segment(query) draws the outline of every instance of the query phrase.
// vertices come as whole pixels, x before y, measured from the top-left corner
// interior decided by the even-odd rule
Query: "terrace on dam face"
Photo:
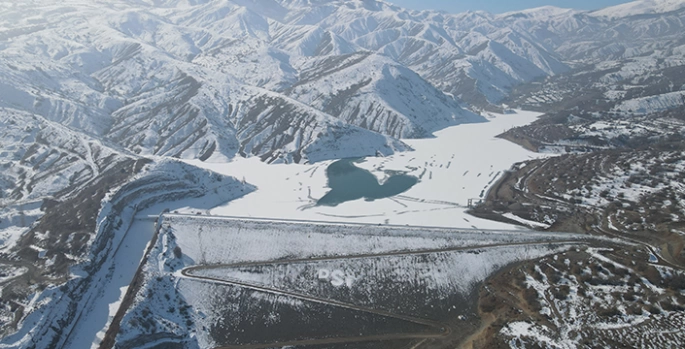
[[[117,336],[117,343],[144,344],[166,332],[168,342],[195,341],[201,347],[236,348],[258,348],[325,345],[332,348],[343,348],[354,343],[355,347],[392,348],[410,347],[422,341],[441,343],[456,343],[480,324],[476,314],[478,287],[488,276],[511,264],[569,250],[587,243],[589,236],[521,231],[495,231],[378,225],[261,220],[166,214],[159,224],[159,234],[143,269],[144,282],[122,321],[124,330]],[[163,327],[149,319],[151,314],[164,318]]]

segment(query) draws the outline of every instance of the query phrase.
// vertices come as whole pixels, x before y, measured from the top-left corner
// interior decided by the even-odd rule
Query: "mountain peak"
[[[656,14],[666,13],[679,10],[685,8],[685,1],[681,0],[639,0],[598,10],[590,13],[592,16],[609,18],[611,19],[622,18],[639,15]]]
[[[557,6],[544,6],[540,7],[523,10],[508,12],[496,16],[500,18],[517,17],[525,17],[531,19],[542,19],[560,16],[564,15],[568,15],[576,13],[581,11],[572,9],[556,7]]]

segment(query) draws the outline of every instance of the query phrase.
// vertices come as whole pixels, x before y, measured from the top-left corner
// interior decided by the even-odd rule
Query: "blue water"
[[[343,159],[332,164],[327,168],[328,186],[332,189],[325,196],[318,200],[317,205],[324,206],[336,206],[345,202],[363,199],[370,201],[395,196],[408,190],[418,183],[418,178],[400,173],[394,173],[381,185],[373,174],[366,170],[360,168],[354,165],[361,159]]]

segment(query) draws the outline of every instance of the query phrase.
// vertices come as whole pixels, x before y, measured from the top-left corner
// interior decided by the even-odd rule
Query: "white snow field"
[[[307,165],[293,164],[266,165],[255,158],[238,158],[228,162],[216,157],[206,162],[188,161],[194,165],[238,178],[255,185],[259,189],[245,197],[206,211],[195,210],[189,207],[178,212],[185,213],[199,213],[226,216],[383,224],[488,229],[511,229],[512,225],[475,218],[466,213],[468,199],[479,199],[502,173],[518,162],[547,155],[536,154],[495,136],[510,128],[527,124],[535,120],[540,115],[533,112],[518,111],[510,114],[487,114],[487,123],[467,124],[452,127],[436,132],[434,138],[417,140],[402,140],[415,150],[386,157],[370,158],[356,165],[372,172],[382,182],[388,175],[387,171],[400,171],[420,178],[419,183],[401,195],[390,198],[371,201],[360,200],[344,203],[335,207],[315,206],[316,201],[328,193],[326,169],[333,161]]]
[[[76,348],[97,348],[104,335],[109,323],[119,308],[121,300],[126,292],[143,256],[144,248],[149,242],[153,234],[153,222],[135,221],[132,225],[121,244],[122,248],[113,256],[112,269],[109,270],[111,277],[98,280],[98,282],[107,283],[96,296],[88,312],[82,315],[83,321],[79,321],[79,326],[75,328],[69,342],[69,346]]]

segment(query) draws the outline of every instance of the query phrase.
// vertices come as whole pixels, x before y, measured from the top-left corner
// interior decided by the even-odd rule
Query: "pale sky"
[[[494,13],[500,13],[537,7],[549,5],[565,8],[571,8],[585,10],[592,10],[629,2],[628,0],[385,0],[406,8],[420,10],[424,9],[443,10],[452,13],[457,13],[469,11],[482,10]]]

